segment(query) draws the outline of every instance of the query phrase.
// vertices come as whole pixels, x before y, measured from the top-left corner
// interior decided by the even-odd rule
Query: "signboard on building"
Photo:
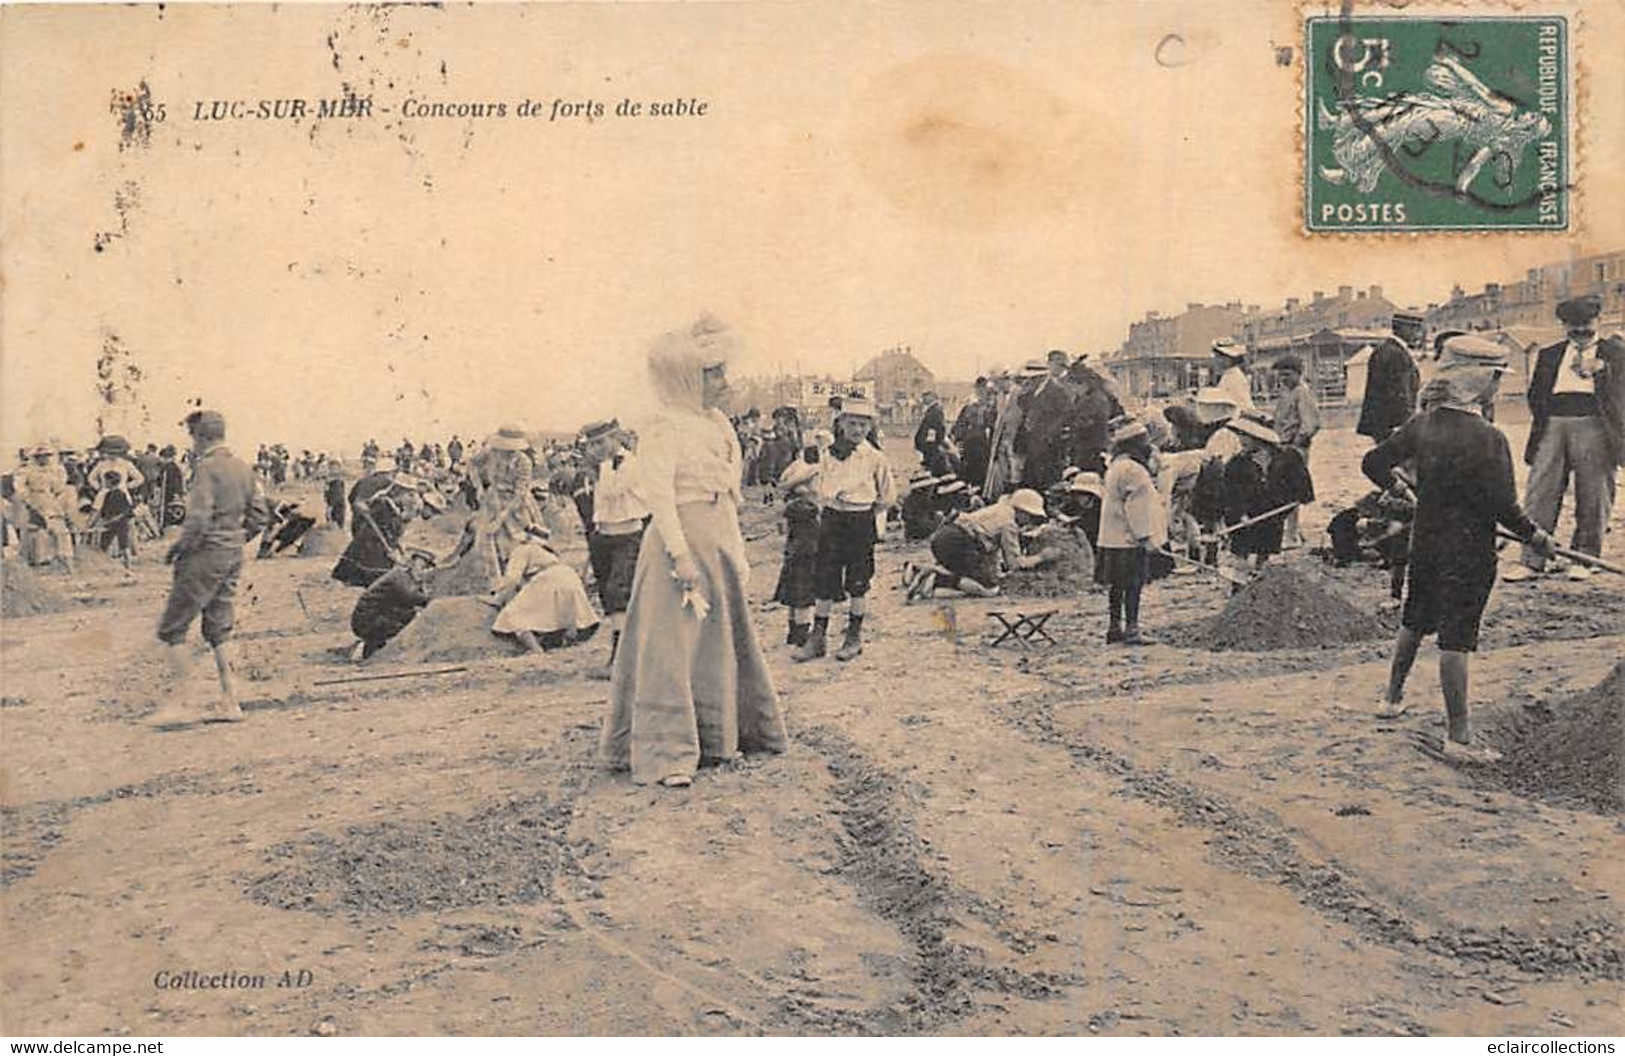
[[[821,407],[827,405],[829,399],[834,396],[847,397],[859,396],[866,397],[870,396],[870,383],[862,381],[843,382],[824,379],[802,379],[801,403],[804,408]]]

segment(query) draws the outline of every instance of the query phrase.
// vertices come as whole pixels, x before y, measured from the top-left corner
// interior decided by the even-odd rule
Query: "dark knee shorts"
[[[849,597],[862,597],[868,593],[874,572],[874,549],[877,541],[875,519],[873,513],[826,510],[822,515],[819,535],[815,574],[818,599],[837,602]]]
[[[201,615],[203,639],[213,647],[229,639],[234,623],[234,597],[243,559],[241,549],[207,549],[186,554],[176,560],[172,588],[158,627],[158,639],[172,645],[184,641],[192,622]]]
[[[1494,584],[1496,572],[1493,559],[1477,568],[1443,564],[1432,558],[1419,559],[1413,554],[1409,565],[1401,625],[1423,635],[1437,633],[1439,649],[1456,652],[1471,652],[1477,649],[1481,619]]]
[[[625,612],[628,608],[643,532],[639,531],[611,536],[596,531],[588,538],[589,556],[604,614],[609,615]]]
[[[979,539],[966,529],[955,523],[950,523],[938,529],[931,537],[931,551],[934,559],[939,566],[958,577],[971,579],[986,587],[994,587],[997,583],[996,554],[983,548]]]

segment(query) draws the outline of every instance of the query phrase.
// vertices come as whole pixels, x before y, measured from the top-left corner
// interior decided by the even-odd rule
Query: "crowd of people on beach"
[[[783,550],[772,599],[788,614],[785,641],[797,663],[861,657],[878,547],[891,536],[912,550],[900,572],[905,599],[1101,593],[1110,646],[1145,646],[1144,587],[1165,575],[1211,575],[1239,589],[1280,553],[1307,545],[1297,514],[1316,497],[1309,456],[1323,422],[1297,357],[1275,359],[1269,386],[1254,385],[1243,345],[1214,341],[1211,384],[1161,405],[1126,408],[1109,376],[1065,351],[975,379],[973,397],[953,415],[930,393],[912,439],[919,467],[900,483],[874,404],[862,396],[833,397],[826,408],[724,413],[736,338],[712,318],[655,341],[648,367],[662,409],[636,433],[613,419],[586,424],[573,438],[543,437],[506,424],[481,439],[363,444],[355,468],[330,453],[263,444],[251,464],[231,454],[218,411],[188,415],[189,452],[107,436],[87,452],[46,444],[23,450],[6,481],[5,536],[27,563],[72,568],[76,547],[92,545],[124,558],[180,529],[167,554],[175,582],[158,631],[174,678],[183,677],[186,630],[199,616],[221,680],[218,701],[201,713],[174,698],[153,719],[162,727],[241,718],[231,675],[232,602],[245,543],[259,537],[259,559],[299,550],[318,524],[349,535],[330,575],[358,593],[351,616],[353,660],[371,659],[439,598],[470,596],[486,607],[489,632],[539,655],[607,634],[604,661],[591,674],[612,684],[603,753],[642,781],[687,784],[700,760],[783,746],[783,722],[744,592],[748,574],[738,509],[745,500],[782,504]],[[1402,623],[1382,716],[1404,711],[1404,685],[1422,636],[1438,634],[1451,750],[1478,760],[1490,750],[1472,742],[1466,719],[1466,664],[1497,572],[1497,532],[1522,542],[1525,559],[1504,579],[1529,581],[1554,567],[1557,511],[1572,480],[1576,526],[1564,573],[1580,580],[1596,569],[1625,442],[1625,342],[1596,335],[1597,300],[1579,297],[1558,307],[1569,339],[1541,352],[1530,384],[1529,513],[1519,505],[1506,438],[1492,423],[1507,352],[1485,336],[1447,331],[1424,341],[1417,316],[1396,316],[1392,335],[1373,353],[1358,431],[1374,443],[1360,467],[1375,489],[1330,519],[1328,560],[1385,566]],[[406,543],[412,525],[447,515],[461,522],[449,551]],[[576,537],[586,541],[583,567],[567,559]],[[845,626],[832,651],[829,625],[841,611]],[[1278,394],[1267,409],[1254,403],[1259,390]]]

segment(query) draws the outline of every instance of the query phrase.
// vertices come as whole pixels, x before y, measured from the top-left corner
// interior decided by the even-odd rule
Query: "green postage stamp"
[[[1306,20],[1305,221],[1310,232],[1367,231],[1567,230],[1570,226],[1571,128],[1573,121],[1568,25],[1564,18],[1526,16],[1438,18],[1345,15]]]

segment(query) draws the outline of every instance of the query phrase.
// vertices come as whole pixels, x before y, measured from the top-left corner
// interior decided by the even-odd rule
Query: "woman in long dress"
[[[689,329],[662,336],[649,352],[649,372],[663,407],[658,419],[643,433],[639,448],[641,488],[652,519],[641,544],[623,636],[612,674],[610,715],[603,732],[602,754],[611,766],[630,769],[635,783],[686,787],[702,761],[722,761],[745,751],[783,752],[787,742],[783,719],[744,593],[750,575],[738,519],[743,456],[730,421],[717,408],[727,395],[726,364],[735,342],[719,323],[704,317]]]

